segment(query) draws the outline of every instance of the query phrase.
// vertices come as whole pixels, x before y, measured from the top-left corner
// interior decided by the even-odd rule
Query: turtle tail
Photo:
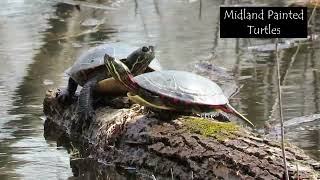
[[[229,111],[231,113],[235,115],[244,121],[251,126],[254,127],[253,123],[244,116],[230,105],[231,104],[227,104],[226,107]]]

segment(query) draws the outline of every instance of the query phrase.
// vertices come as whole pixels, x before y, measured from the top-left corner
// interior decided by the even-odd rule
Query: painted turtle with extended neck
[[[204,77],[188,72],[182,71],[168,70],[156,71],[139,75],[134,77],[126,65],[120,61],[106,54],[104,58],[105,64],[112,77],[121,82],[129,91],[127,95],[133,101],[139,104],[149,107],[166,110],[173,111],[196,113],[202,113],[216,111],[218,110],[235,115],[253,127],[253,125],[250,121],[231,106],[228,100],[224,95],[220,87],[212,81]]]
[[[58,101],[64,104],[70,104],[78,86],[79,85],[83,87],[80,92],[78,113],[83,120],[88,120],[94,117],[93,102],[93,94],[98,91],[108,93],[117,93],[124,90],[118,84],[120,83],[113,81],[106,68],[103,60],[105,53],[114,54],[114,57],[121,60],[132,71],[133,75],[137,75],[146,72],[157,70],[161,68],[159,63],[155,58],[154,50],[153,46],[146,47],[146,46],[140,48],[131,46],[121,43],[110,43],[108,44],[104,44],[91,49],[87,52],[79,56],[79,57],[72,67],[67,70],[67,74],[70,76],[68,83],[67,88],[58,95]],[[102,81],[104,79],[108,80]]]

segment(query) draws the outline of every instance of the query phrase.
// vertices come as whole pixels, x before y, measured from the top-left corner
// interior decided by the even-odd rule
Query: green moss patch
[[[231,138],[235,136],[235,134],[234,133],[240,130],[238,126],[233,123],[227,123],[211,120],[200,118],[190,117],[188,117],[184,119],[184,124],[186,127],[187,131],[205,136],[206,137],[210,137],[208,136],[214,137],[218,139],[223,140],[227,138]]]

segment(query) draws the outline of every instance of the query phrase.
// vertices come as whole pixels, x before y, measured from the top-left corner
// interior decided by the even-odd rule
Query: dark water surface
[[[219,39],[219,5],[231,3],[233,1],[194,0],[179,0],[175,1],[167,0],[100,0],[80,3],[80,11],[72,5],[75,1],[14,0],[0,0],[0,7],[0,147],[0,179],[10,179],[14,178],[29,179],[66,179],[73,176],[69,164],[69,156],[65,148],[57,148],[55,142],[47,141],[43,138],[43,123],[42,102],[45,90],[49,88],[65,86],[67,78],[63,72],[72,64],[77,56],[91,47],[104,43],[120,41],[139,46],[145,43],[155,44],[157,48],[157,55],[165,69],[186,69],[188,64],[200,60],[209,59],[217,65],[225,68],[233,72],[239,85],[243,85],[240,93],[231,100],[232,104],[262,129],[266,120],[271,119],[278,120],[278,110],[276,100],[276,66],[272,52],[254,52],[247,50],[249,46],[272,43],[272,40],[240,39]],[[320,44],[318,40],[302,46],[294,62],[290,65],[291,58],[296,48],[280,51],[282,75],[287,73],[283,88],[284,115],[286,120],[300,116],[320,113]],[[286,139],[306,150],[308,154],[315,158],[320,160],[320,120],[288,127]],[[287,5],[287,1],[262,1],[255,1],[260,4]],[[320,34],[320,13],[318,13],[315,32]]]

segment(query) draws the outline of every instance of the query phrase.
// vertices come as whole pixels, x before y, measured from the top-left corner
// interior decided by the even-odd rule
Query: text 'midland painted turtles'
[[[201,113],[212,112],[218,110],[222,110],[223,112],[230,113],[235,115],[253,127],[253,125],[250,121],[231,106],[228,100],[224,95],[222,89],[214,82],[204,77],[188,72],[182,71],[168,70],[156,71],[135,76],[131,73],[129,68],[120,61],[106,54],[104,58],[105,63],[112,77],[119,81],[129,89],[128,97],[133,101],[139,104],[158,109],[196,113]]]
[[[83,87],[80,92],[78,113],[83,120],[88,120],[94,117],[93,102],[93,96],[94,92],[98,91],[100,92],[120,91],[117,87],[122,87],[114,83],[121,84],[116,81],[109,81],[107,80],[112,79],[103,61],[105,53],[113,55],[122,62],[129,68],[133,75],[137,75],[146,72],[157,70],[161,69],[159,62],[155,59],[154,46],[144,46],[140,48],[131,46],[121,43],[107,43],[109,44],[104,44],[91,49],[79,57],[72,67],[67,70],[67,74],[70,76],[67,88],[58,95],[59,102],[66,104],[70,103],[78,85]]]

